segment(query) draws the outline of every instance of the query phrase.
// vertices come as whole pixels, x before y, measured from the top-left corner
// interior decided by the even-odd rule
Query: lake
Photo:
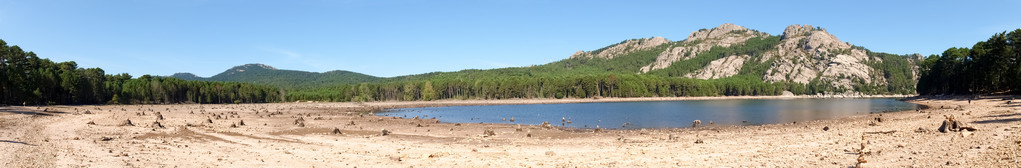
[[[715,124],[734,125],[754,125],[828,119],[874,112],[914,110],[918,105],[891,98],[872,98],[870,99],[762,99],[661,101],[627,102],[612,102],[552,104],[492,105],[409,108],[393,109],[376,114],[382,116],[394,116],[408,118],[435,118],[448,123],[494,123],[538,125],[546,121],[555,126],[582,128],[608,128],[619,129],[656,128],[678,128],[691,127],[693,120],[700,120],[704,126],[712,120]],[[570,123],[562,121],[567,119]],[[513,117],[514,121],[509,121]]]

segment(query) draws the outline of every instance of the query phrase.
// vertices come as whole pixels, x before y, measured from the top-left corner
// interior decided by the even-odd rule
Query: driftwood
[[[947,115],[943,116],[946,118],[942,123],[942,124],[938,130],[941,132],[945,133],[950,132],[958,132],[963,130],[972,131],[976,131],[977,129],[971,126],[966,125],[962,123],[959,121],[955,120],[954,116],[953,115],[945,116]]]

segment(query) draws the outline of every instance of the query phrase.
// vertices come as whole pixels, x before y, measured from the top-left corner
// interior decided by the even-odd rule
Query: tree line
[[[65,104],[140,104],[163,103],[252,103],[277,102],[282,99],[281,90],[274,87],[244,83],[224,82],[185,81],[180,79],[145,75],[137,78],[133,78],[127,74],[108,75],[101,68],[81,68],[73,61],[56,63],[48,59],[41,59],[34,52],[22,50],[19,46],[10,46],[4,41],[0,39],[0,89],[0,105],[42,105]]]
[[[985,41],[978,42],[971,48],[951,48],[946,50],[940,55],[931,55],[924,60],[921,67],[922,74],[918,83],[918,93],[925,95],[950,94],[979,94],[1002,93],[1015,93],[1021,90],[1021,28],[1010,32],[997,33]]]
[[[766,83],[757,78],[738,77],[708,80],[633,74],[595,74],[591,75],[561,76],[498,76],[475,78],[437,78],[418,80],[406,80],[374,83],[344,84],[338,86],[306,90],[289,91],[286,100],[343,101],[408,101],[446,99],[486,99],[579,98],[616,97],[672,97],[697,96],[779,95],[787,89],[797,94],[805,94],[822,92],[830,88],[811,86],[794,83]]]

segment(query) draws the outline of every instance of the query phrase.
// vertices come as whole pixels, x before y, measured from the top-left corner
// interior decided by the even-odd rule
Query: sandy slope
[[[561,103],[599,101],[631,101],[689,99],[683,98],[462,101],[345,103],[295,103],[220,105],[173,105],[0,107],[0,167],[360,167],[671,167],[762,167],[844,167],[856,165],[860,144],[866,142],[867,166],[878,167],[974,167],[1008,167],[1021,165],[1021,105],[1007,103],[999,97],[989,97],[969,103],[966,99],[914,99],[910,101],[934,107],[926,110],[863,115],[830,120],[753,126],[709,126],[691,129],[607,130],[583,130],[497,124],[462,124],[438,123],[432,119],[403,119],[370,115],[363,112],[384,108],[482,104]],[[979,129],[968,137],[958,133],[935,132],[945,115],[951,115]],[[389,136],[380,136],[382,128],[393,132]],[[485,136],[485,130],[492,130],[496,135]],[[135,126],[122,126],[129,119]],[[335,127],[343,134],[332,134]],[[153,126],[156,121],[164,127]]]

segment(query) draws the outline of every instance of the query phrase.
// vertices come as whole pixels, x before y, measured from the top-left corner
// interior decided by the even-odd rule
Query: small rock
[[[971,135],[972,133],[973,135],[973,132],[966,130],[962,130],[960,131],[962,136],[965,137],[967,137]]]
[[[344,134],[338,129],[340,128],[335,128],[332,130],[332,134]]]
[[[389,130],[383,129],[381,131],[381,136],[386,136],[390,134],[391,132]]]
[[[152,127],[157,128],[164,128],[164,127],[160,122],[156,121],[152,124]]]
[[[402,158],[399,156],[389,156],[390,159],[394,161],[398,161],[398,162],[402,161]]]
[[[483,135],[487,137],[490,136],[494,136],[496,135],[495,131],[491,130],[488,130],[488,129],[484,131]]]
[[[128,119],[121,123],[120,126],[133,126],[135,125],[131,122],[132,121]]]
[[[826,131],[828,131],[830,128],[828,126],[824,126],[823,130]]]

